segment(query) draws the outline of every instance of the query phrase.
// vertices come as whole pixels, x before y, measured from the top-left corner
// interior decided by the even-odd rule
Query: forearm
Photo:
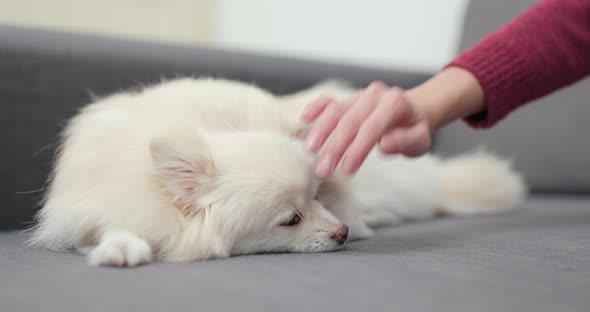
[[[417,107],[425,116],[429,125],[431,133],[442,127],[452,121],[474,115],[484,110],[485,106],[484,93],[476,78],[469,72],[461,68],[455,67],[448,67],[429,80],[418,86],[407,91],[406,95],[409,101]]]

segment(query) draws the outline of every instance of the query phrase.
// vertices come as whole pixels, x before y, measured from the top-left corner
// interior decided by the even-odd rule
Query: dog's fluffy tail
[[[476,152],[441,161],[440,166],[440,174],[443,197],[441,212],[445,214],[458,215],[493,214],[513,209],[524,200],[527,192],[525,184],[521,176],[513,170],[510,162],[483,151]]]

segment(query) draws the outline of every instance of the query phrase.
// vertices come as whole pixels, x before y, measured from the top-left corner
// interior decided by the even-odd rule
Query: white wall
[[[0,22],[13,25],[28,26],[68,31],[96,33],[124,37],[173,42],[191,43],[208,41],[210,33],[212,0],[0,0]]]
[[[410,68],[428,71],[436,70],[443,65],[456,53],[467,0],[319,0],[216,0],[214,9],[215,15],[213,19],[213,41],[219,45],[247,50],[261,51],[285,55],[292,55],[332,61],[345,61],[382,67]]]
[[[388,68],[407,68],[429,71],[436,70],[450,59],[456,51],[465,8],[468,0],[104,0],[0,0],[0,23],[40,27],[54,29],[100,33],[118,36],[161,41],[218,45],[240,49],[331,61],[349,62]]]

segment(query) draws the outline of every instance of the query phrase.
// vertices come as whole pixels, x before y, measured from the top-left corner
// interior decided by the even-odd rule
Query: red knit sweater
[[[465,119],[474,128],[489,128],[520,106],[582,79],[590,74],[590,0],[544,0],[528,9],[500,28],[484,37],[481,41],[461,54],[447,66],[461,67],[473,73],[479,82],[485,94],[486,111]]]

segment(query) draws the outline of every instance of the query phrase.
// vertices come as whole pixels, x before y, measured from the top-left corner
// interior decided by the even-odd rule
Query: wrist
[[[458,67],[448,67],[427,81],[406,92],[407,99],[422,113],[428,124],[431,133],[451,122],[457,119],[468,117],[484,110],[485,108],[484,93],[476,78],[470,72]]]

